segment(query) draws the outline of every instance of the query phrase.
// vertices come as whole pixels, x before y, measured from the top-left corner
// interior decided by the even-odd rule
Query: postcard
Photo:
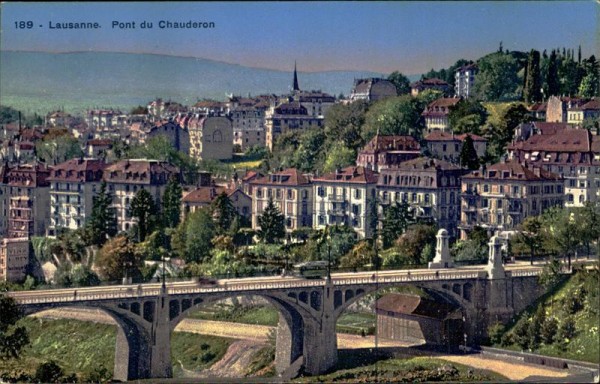
[[[217,382],[577,381],[598,379],[598,327],[598,233],[600,100],[598,1],[442,1],[164,2],[9,2],[0,3],[0,302],[8,315],[0,314],[0,382],[97,382],[145,380]]]

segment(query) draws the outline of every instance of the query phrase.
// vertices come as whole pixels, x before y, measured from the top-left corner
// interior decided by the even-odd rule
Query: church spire
[[[293,85],[293,89],[294,91],[298,91],[300,90],[299,87],[297,73],[296,65],[296,61],[295,60],[294,69]]]

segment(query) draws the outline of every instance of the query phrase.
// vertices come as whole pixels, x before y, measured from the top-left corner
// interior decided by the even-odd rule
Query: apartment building
[[[317,177],[313,178],[314,201],[313,228],[322,229],[329,225],[345,225],[354,229],[361,238],[372,236],[373,231],[368,220],[371,207],[370,202],[376,200],[376,189],[379,174],[374,171],[360,166],[351,166]]]
[[[217,160],[224,160],[233,158],[233,133],[232,122],[228,117],[218,116],[207,116],[197,115],[188,122],[189,138],[189,156],[197,160],[206,160],[210,159]]]
[[[22,282],[26,277],[27,269],[29,265],[29,256],[30,246],[28,237],[22,237],[20,238],[6,238],[0,239],[0,282]]]
[[[549,208],[557,206],[562,208],[564,201],[564,182],[560,176],[535,166],[520,163],[516,161],[496,163],[485,170],[474,171],[462,177],[461,188],[461,221],[459,226],[461,239],[466,239],[470,231],[476,226],[486,229],[490,235],[497,231],[514,230],[526,217],[539,215]]]
[[[465,65],[456,70],[455,75],[455,92],[456,96],[460,97],[467,98],[473,95],[473,91],[475,82],[475,76],[478,72],[478,65],[473,63]]]
[[[454,164],[442,160],[422,157],[404,162],[396,167],[382,170],[379,175],[377,186],[379,201],[383,208],[393,204],[404,202],[408,204],[413,215],[417,219],[436,223],[441,228],[445,228],[452,237],[458,237],[457,227],[460,220],[460,198],[461,178],[467,171]]]
[[[397,96],[397,89],[395,85],[387,79],[381,78],[366,78],[362,79],[355,79],[351,93],[350,98],[351,101],[364,100],[368,102],[380,100],[385,98]]]
[[[313,201],[313,191],[311,180],[295,168],[290,168],[263,176],[259,176],[248,182],[252,188],[252,229],[259,229],[258,218],[263,212],[267,205],[271,198],[275,204],[285,217],[285,226],[287,233],[302,227],[312,227]]]
[[[135,224],[135,220],[130,214],[130,207],[131,201],[140,189],[146,189],[154,199],[155,201],[160,202],[169,179],[174,175],[179,176],[179,169],[171,164],[162,161],[141,159],[123,160],[108,166],[104,170],[103,177],[107,184],[108,190],[113,195],[113,205],[116,211],[117,223],[117,227],[119,231],[127,231]]]
[[[451,131],[449,120],[449,115],[451,111],[461,100],[460,98],[440,98],[430,103],[422,113],[423,119],[424,117],[427,132],[430,133],[436,131],[440,131],[444,132]]]
[[[324,126],[324,116],[314,116],[309,114],[306,108],[297,101],[280,104],[276,107],[271,107],[266,113],[265,121],[266,133],[266,145],[271,151],[275,142],[280,135],[290,132],[304,131],[316,127],[320,128]]]
[[[87,219],[91,216],[94,196],[99,191],[103,176],[103,172],[107,165],[103,160],[79,158],[67,161],[57,165],[52,169],[48,180],[50,184],[50,220],[48,234],[55,237],[61,228],[75,230],[83,227]]]
[[[480,158],[485,155],[487,147],[487,140],[480,136],[472,134],[464,134],[456,135],[450,132],[434,131],[423,138],[427,144],[427,149],[431,156],[437,158],[451,162],[458,163],[463,144],[467,136],[470,136],[473,141],[473,144],[478,157]]]

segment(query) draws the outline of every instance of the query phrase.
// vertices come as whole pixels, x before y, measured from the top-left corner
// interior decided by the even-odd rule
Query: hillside
[[[543,297],[534,305],[522,313],[506,331],[501,327],[494,327],[490,335],[495,347],[523,350],[546,355],[599,363],[600,357],[598,338],[600,319],[600,272],[597,267],[591,270],[581,270],[560,283],[548,294]]]
[[[2,51],[0,55],[0,103],[29,113],[46,111],[63,108],[69,112],[77,112],[93,107],[116,107],[128,111],[134,106],[143,105],[155,98],[169,99],[189,105],[203,98],[222,100],[230,93],[241,95],[269,93],[282,94],[289,92],[292,81],[292,68],[287,72],[247,67],[204,59],[161,55],[95,52],[55,53]],[[336,96],[341,93],[349,94],[355,78],[364,77],[383,76],[374,72],[335,71],[306,73],[302,72],[302,63],[298,62],[300,89],[309,90],[318,89]]]

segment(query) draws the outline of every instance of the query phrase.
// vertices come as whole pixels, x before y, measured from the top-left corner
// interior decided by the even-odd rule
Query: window
[[[361,197],[361,190],[359,189],[355,189],[355,199],[360,199]]]
[[[320,186],[320,187],[317,188],[317,195],[320,197],[324,197],[325,195],[325,188],[324,188]]]
[[[293,199],[294,197],[293,191],[292,189],[288,189],[287,192],[287,199]]]
[[[484,184],[483,187],[483,192],[489,192],[490,190],[489,186],[488,184]]]

